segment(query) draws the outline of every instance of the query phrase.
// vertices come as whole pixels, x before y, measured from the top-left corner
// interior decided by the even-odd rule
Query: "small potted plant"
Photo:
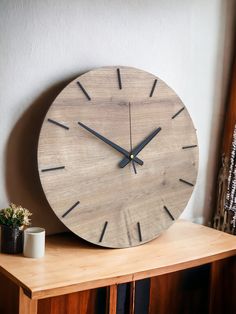
[[[4,253],[12,253],[10,254],[18,253],[22,253],[23,249],[23,231],[24,227],[30,225],[30,218],[31,214],[28,209],[23,208],[22,206],[18,206],[12,203],[8,207],[0,210],[0,214],[1,236],[1,251]]]

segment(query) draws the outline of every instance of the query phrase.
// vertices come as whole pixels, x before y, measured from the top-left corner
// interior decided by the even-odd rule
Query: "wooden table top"
[[[52,236],[48,236],[46,242],[46,253],[44,257],[40,259],[36,259],[26,258],[21,255],[14,255],[0,254],[0,271],[24,289],[25,293],[33,299],[38,299],[43,298],[120,283],[132,281],[180,270],[212,262],[230,256],[236,255],[236,241],[234,236],[203,226],[182,220],[178,220],[165,232],[156,239],[143,245],[137,247],[121,249],[109,249],[92,246],[86,243],[70,233]]]

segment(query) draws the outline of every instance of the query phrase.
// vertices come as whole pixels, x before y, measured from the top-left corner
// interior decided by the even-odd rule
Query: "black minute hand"
[[[155,130],[147,137],[138,145],[137,145],[131,153],[133,155],[134,161],[136,157],[136,156],[151,140],[161,131],[161,127],[160,127]],[[122,159],[119,164],[120,168],[124,168],[131,160],[132,159],[126,157]]]
[[[87,126],[80,122],[78,122],[79,125],[88,131],[101,140],[112,147],[116,150],[122,154],[127,158],[129,159],[130,157],[130,153],[124,149],[106,138],[100,134],[93,130]],[[133,158],[135,162],[141,165],[143,165],[143,161],[140,159],[136,157],[134,158]]]

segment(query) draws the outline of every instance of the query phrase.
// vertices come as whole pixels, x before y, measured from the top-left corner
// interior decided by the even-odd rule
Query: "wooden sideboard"
[[[73,314],[78,313],[82,314],[105,313],[113,314],[117,313],[117,291],[124,283],[128,283],[129,292],[127,313],[138,313],[138,301],[135,297],[136,288],[140,282],[146,278],[150,278],[149,299],[147,313],[153,314],[202,313],[222,313],[227,314],[236,313],[235,289],[236,283],[236,237],[207,227],[182,220],[178,220],[165,232],[156,239],[141,246],[125,249],[109,249],[97,247],[88,244],[71,234],[63,234],[46,237],[46,255],[40,259],[32,259],[17,255],[0,254],[0,313],[41,314]]]

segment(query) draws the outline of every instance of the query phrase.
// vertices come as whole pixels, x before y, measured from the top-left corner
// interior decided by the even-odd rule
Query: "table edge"
[[[74,284],[51,288],[45,289],[38,289],[32,290],[24,285],[22,286],[24,290],[28,297],[32,299],[43,299],[76,292],[114,285],[143,279],[153,277],[170,273],[187,269],[207,264],[230,257],[236,256],[236,249],[232,249],[218,253],[213,255],[191,260],[184,262],[176,263],[175,265],[165,266],[147,270],[143,270],[139,272],[121,275],[114,277],[101,278],[101,279],[86,281]]]

